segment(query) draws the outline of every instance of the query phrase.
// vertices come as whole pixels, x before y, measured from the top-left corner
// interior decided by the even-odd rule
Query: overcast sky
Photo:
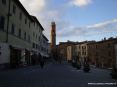
[[[50,26],[52,21],[55,21],[56,23],[57,35],[57,43],[62,42],[64,42],[68,40],[75,41],[94,40],[100,40],[105,37],[116,37],[117,35],[117,0],[20,0],[21,2],[31,15],[32,15],[36,16],[44,28],[45,29],[44,33],[50,41],[50,34],[51,26]]]

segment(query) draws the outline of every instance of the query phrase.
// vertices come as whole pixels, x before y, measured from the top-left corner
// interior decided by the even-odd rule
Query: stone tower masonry
[[[51,25],[51,41],[50,45],[51,51],[51,56],[52,58],[56,58],[56,26],[55,22],[52,22]]]

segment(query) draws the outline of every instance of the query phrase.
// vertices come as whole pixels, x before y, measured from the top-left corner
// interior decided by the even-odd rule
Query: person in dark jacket
[[[42,56],[41,55],[40,64],[40,65],[43,70],[44,64],[44,60]]]

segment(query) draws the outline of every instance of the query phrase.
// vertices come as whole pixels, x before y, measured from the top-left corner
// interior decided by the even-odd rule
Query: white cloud
[[[28,11],[30,14],[35,14],[36,16],[37,12],[38,12],[42,10],[44,9],[42,8],[44,8],[46,4],[45,0],[20,0],[21,2]]]
[[[91,4],[92,0],[72,0],[71,3],[71,4],[79,7],[83,7],[89,5],[87,4]]]
[[[87,26],[87,28],[101,28],[108,25],[115,23],[117,23],[117,19],[113,19],[113,20],[106,21],[101,23],[99,23],[92,25]]]
[[[29,14],[33,15],[37,17],[39,21],[42,25],[43,26],[45,31],[43,32],[50,41],[51,24],[52,21],[55,21],[56,23],[57,33],[57,37],[60,37],[60,33],[62,33],[62,29],[64,31],[65,29],[63,28],[68,27],[68,22],[67,22],[63,20],[62,21],[62,16],[63,18],[66,10],[66,5],[65,7],[64,3],[57,7],[57,9],[54,7],[52,7],[56,5],[52,5],[53,0],[20,0],[23,5],[29,13]]]
[[[58,16],[59,15],[59,11],[55,10],[50,10],[52,11],[48,11],[48,15],[54,18]]]
[[[66,28],[66,30],[68,32],[63,32],[62,37],[73,37],[71,36],[79,37],[80,36],[85,37],[89,36],[88,37],[106,35],[110,35],[114,33],[117,33],[117,19],[113,19],[113,20],[106,21],[101,23],[96,23],[98,24],[91,25],[84,27],[75,27],[71,30],[67,30],[69,28]]]
[[[44,34],[48,37],[49,40],[51,38],[49,37],[50,35],[50,24],[52,20],[52,17],[54,14],[57,15],[57,12],[55,11],[49,11],[51,10],[48,5],[50,4],[49,1],[51,0],[20,0],[23,5],[29,13],[29,14],[33,15],[37,17],[39,21],[42,25],[43,26],[45,31],[44,30]]]
[[[117,19],[115,19],[107,21],[100,23],[95,24],[84,27],[76,27],[71,23],[68,21],[62,18],[66,15],[66,10],[70,9],[64,5],[57,7],[57,9],[53,7],[51,1],[53,0],[20,0],[24,6],[28,11],[30,14],[35,15],[38,19],[40,23],[41,23],[45,30],[44,32],[47,38],[50,39],[51,22],[54,21],[56,22],[57,32],[57,38],[61,39],[64,38],[69,39],[71,37],[87,37],[91,36],[90,37],[98,35],[103,35],[105,32],[106,34],[110,32],[114,33],[112,32],[117,32]],[[74,5],[80,7],[86,6],[92,2],[92,0],[70,0],[73,6]]]

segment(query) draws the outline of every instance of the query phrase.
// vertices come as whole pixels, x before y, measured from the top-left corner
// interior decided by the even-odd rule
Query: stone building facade
[[[97,67],[106,68],[112,68],[115,60],[116,59],[115,56],[115,44],[117,44],[117,38],[109,38],[107,41],[105,38],[105,40],[92,43],[88,44],[88,56],[91,64],[93,64],[97,66]]]
[[[75,49],[75,44],[71,44],[67,46],[67,61],[69,61],[69,62],[73,60],[75,60],[75,59],[77,56],[76,47]]]
[[[115,58],[114,62],[114,66],[117,70],[117,43],[115,46]]]
[[[67,44],[63,42],[60,42],[58,46],[59,52],[58,53],[60,54],[58,54],[61,58],[63,60],[67,60]]]
[[[105,39],[101,41],[91,41],[77,42],[73,42],[67,41],[69,42],[63,42],[59,43],[58,47],[59,49],[59,55],[61,55],[61,58],[64,58],[62,59],[70,61],[73,60],[74,58],[78,58],[76,59],[81,62],[82,65],[85,61],[86,61],[92,65],[94,65],[101,68],[112,68],[115,64],[116,66],[117,61],[116,63],[117,60],[116,55],[117,55],[116,51],[117,53],[116,49],[117,51],[117,46],[115,46],[117,43],[117,38],[108,38],[110,39]]]
[[[41,46],[41,52],[40,52],[43,56],[48,57],[49,57],[49,53],[48,52],[49,49],[48,46],[49,48],[48,44],[49,46],[48,41],[49,41],[43,33],[42,37]]]
[[[7,59],[2,57],[2,58],[0,59],[4,61],[0,63],[2,64],[7,63],[13,63],[11,64],[22,62],[28,64],[32,63],[31,62],[31,57],[33,53],[38,54],[40,52],[41,48],[41,44],[44,38],[42,36],[44,28],[42,26],[38,20],[35,16],[30,15],[20,2],[19,0],[0,0],[0,43],[2,43],[1,45],[2,47],[2,44],[6,44],[10,47],[7,49],[11,51],[10,52],[9,57],[8,57],[6,62],[5,63],[4,58],[5,60]]]
[[[77,42],[72,42],[73,41],[61,42],[59,43],[58,48],[59,49],[59,54],[63,60],[69,60],[69,57],[70,57],[70,60],[72,56],[75,54],[74,52],[75,51],[75,45]],[[68,53],[71,52],[71,54],[69,55]],[[70,56],[71,55],[71,57]]]
[[[89,58],[88,49],[88,44],[95,42],[96,41],[85,41],[81,42],[80,41],[77,45],[76,43],[76,51],[78,58],[78,59],[81,63],[82,64],[85,62],[89,62]]]

